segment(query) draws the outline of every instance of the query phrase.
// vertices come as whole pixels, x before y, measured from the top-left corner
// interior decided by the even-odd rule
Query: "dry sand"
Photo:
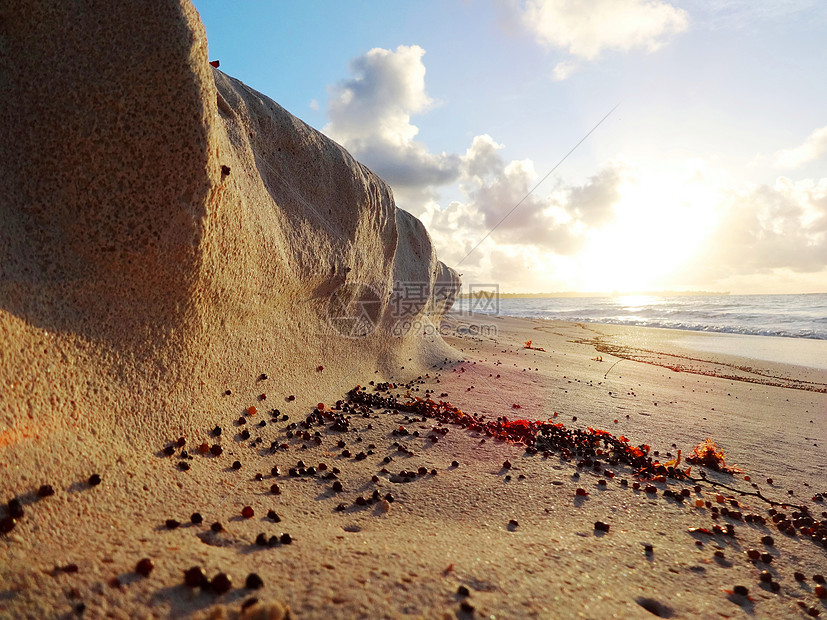
[[[187,439],[187,449],[203,441],[214,424],[222,424],[224,452],[219,458],[196,455],[188,472],[176,469],[177,460],[143,447],[94,463],[104,482],[92,489],[80,479],[56,486],[57,495],[36,501],[32,492],[46,480],[28,463],[17,487],[3,486],[4,496],[23,495],[26,515],[3,540],[1,611],[7,617],[55,617],[84,602],[87,617],[186,616],[196,612],[236,615],[246,599],[285,604],[294,617],[466,617],[457,588],[465,584],[476,617],[653,618],[641,603],[672,617],[807,617],[797,602],[825,613],[811,576],[825,572],[827,549],[800,535],[789,537],[773,527],[711,516],[711,509],[694,507],[696,497],[715,502],[716,492],[739,502],[739,512],[769,517],[767,502],[704,483],[699,494],[686,482],[657,483],[656,496],[620,486],[619,479],[635,480],[627,466],[612,467],[615,479],[592,473],[554,455],[529,455],[521,448],[454,427],[435,445],[425,438],[434,424],[379,410],[370,418],[353,417],[354,432],[339,433],[320,426],[322,445],[285,437],[288,422],[302,420],[320,400],[331,406],[355,385],[384,379],[399,382],[426,375],[424,369],[399,368],[392,376],[356,363],[337,391],[308,389],[287,404],[281,392],[245,424],[269,446],[273,438],[291,447],[268,455],[236,437],[233,422],[250,401],[240,394],[266,388],[254,380],[215,387],[218,406]],[[747,474],[767,498],[805,505],[818,520],[826,506],[810,498],[827,490],[823,476],[827,430],[827,373],[805,372],[810,390],[766,385],[765,374],[795,382],[802,369],[753,363],[752,381],[719,378],[714,371],[734,362],[719,355],[694,355],[700,375],[634,359],[633,347],[666,356],[680,351],[663,347],[683,332],[489,317],[450,316],[441,329],[459,354],[429,374],[414,396],[429,389],[467,412],[541,419],[553,418],[573,428],[599,427],[659,450],[663,460],[679,447],[685,455],[707,436],[716,441],[743,475],[708,473],[708,478],[753,493]],[[184,587],[182,570],[200,564],[210,576],[224,570],[236,588],[221,596]],[[337,494],[321,475],[292,477],[287,473],[301,458],[306,465],[338,467],[344,491]],[[422,467],[438,471],[400,484],[380,472],[388,455],[390,473]],[[691,535],[689,528],[734,524],[735,537]],[[374,489],[395,499],[386,513],[381,504],[355,506],[356,496],[370,497]],[[255,538],[290,532],[293,543],[272,548],[257,547]],[[272,404],[291,420],[250,428]],[[156,566],[148,579],[134,574],[135,562],[149,556]],[[259,573],[266,587],[254,592],[242,587],[249,572]],[[663,489],[691,489],[684,504],[662,496]],[[772,563],[750,560],[745,551],[751,548],[772,554]],[[781,585],[777,594],[758,580],[764,569]],[[749,598],[726,593],[738,584],[749,588]],[[202,526],[187,524],[195,510],[206,518]],[[401,424],[421,437],[392,435]],[[214,520],[225,524],[223,534],[208,533]],[[604,535],[593,528],[598,519],[612,526]],[[245,504],[255,509],[252,520],[239,516]],[[178,529],[166,530],[166,518],[186,523]],[[338,440],[345,440],[353,456],[343,458]],[[401,441],[414,455],[400,454],[392,443]],[[55,570],[70,563],[79,565],[76,574]],[[546,352],[523,349],[528,338]],[[279,524],[265,517],[270,508],[279,513]],[[372,444],[373,453],[363,460],[354,458]],[[776,539],[773,547],[760,543],[766,533]],[[282,487],[280,496],[268,492],[274,481]],[[274,480],[269,471],[276,464],[283,472]],[[796,570],[808,577],[802,584],[793,579]],[[243,464],[239,471],[229,468],[235,458]],[[590,493],[576,498],[578,486]]]

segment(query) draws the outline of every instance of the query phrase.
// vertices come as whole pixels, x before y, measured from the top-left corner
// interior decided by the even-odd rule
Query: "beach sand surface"
[[[4,496],[22,495],[26,516],[2,540],[0,612],[4,617],[66,617],[82,602],[87,617],[238,617],[246,600],[257,599],[246,611],[303,618],[494,617],[500,618],[805,617],[806,608],[827,612],[811,576],[824,572],[827,549],[804,536],[789,537],[773,527],[767,501],[713,485],[713,481],[776,501],[804,505],[818,521],[827,506],[811,498],[827,490],[823,476],[827,442],[827,373],[752,360],[749,373],[738,358],[694,352],[690,361],[672,343],[683,334],[659,330],[493,317],[448,315],[440,330],[457,353],[434,368],[407,367],[388,373],[358,362],[337,393],[306,390],[278,408],[291,419],[253,429],[254,415],[246,426],[268,447],[273,439],[290,447],[270,455],[236,436],[219,458],[196,455],[188,472],[148,445],[100,457],[103,483],[93,488],[81,481],[57,488],[54,496],[36,500],[33,493],[43,481],[29,459],[38,457],[37,441],[19,454],[27,473],[16,488],[3,487]],[[429,390],[467,413],[561,422],[571,428],[601,428],[658,451],[663,462],[681,450],[684,457],[707,436],[717,443],[740,475],[709,471],[699,493],[689,481],[654,483],[656,495],[620,485],[637,480],[627,466],[613,466],[614,479],[561,459],[559,453],[530,455],[521,447],[452,425],[436,444],[426,439],[435,422],[377,408],[369,417],[353,416],[349,433],[320,426],[321,446],[286,434],[289,422],[303,420],[320,400],[331,406],[356,384],[387,381],[400,385],[419,377],[411,396]],[[212,387],[215,407],[198,434],[186,437],[188,448],[201,442],[216,423],[229,435],[240,432],[233,424],[246,400],[220,396],[226,388],[240,394],[250,387],[242,382]],[[223,596],[183,586],[183,571],[195,565],[230,575],[235,587]],[[768,518],[766,526],[723,517],[713,519],[711,509],[694,507],[697,498],[744,513]],[[300,458],[308,466],[339,467],[340,493],[321,475],[289,476]],[[291,545],[256,546],[257,534],[276,535],[290,533]],[[693,534],[688,529],[733,525],[734,536]],[[134,573],[137,560],[152,557],[156,567],[147,579]],[[354,504],[357,497],[368,497],[392,493],[393,503]],[[260,574],[265,587],[257,591],[242,587],[249,572]],[[403,483],[393,474],[421,467],[430,472]],[[691,492],[683,504],[662,495],[666,488]],[[758,579],[765,569],[780,586],[778,593]],[[748,558],[750,548],[771,555],[771,563]],[[198,511],[205,517],[202,526],[189,524],[189,514]],[[749,588],[748,597],[728,593],[738,584]],[[170,531],[164,522],[172,517],[185,525]],[[225,532],[212,534],[208,524],[221,521]],[[245,520],[240,511],[249,504],[256,516]],[[609,532],[595,531],[595,521],[608,523]],[[773,546],[760,542],[765,534],[774,537]],[[527,340],[546,351],[524,349]],[[59,570],[76,563],[77,573]],[[266,518],[272,508],[281,522]],[[341,440],[352,455],[342,456]],[[790,516],[794,508],[776,508]]]

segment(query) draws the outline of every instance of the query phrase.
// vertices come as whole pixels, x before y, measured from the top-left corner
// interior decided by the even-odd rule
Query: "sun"
[[[605,227],[589,231],[587,245],[577,259],[582,279],[583,290],[627,293],[682,288],[675,275],[698,250],[714,224],[714,198],[712,190],[694,185],[642,180],[624,185],[621,190],[621,198],[615,206],[615,219]]]

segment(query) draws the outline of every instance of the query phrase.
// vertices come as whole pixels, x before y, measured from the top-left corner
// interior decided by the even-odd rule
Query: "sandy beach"
[[[6,176],[0,215],[0,618],[722,618],[794,618],[826,614],[827,342],[740,338],[677,331],[447,313],[460,287],[460,273],[440,260],[423,222],[397,206],[390,186],[338,144],[261,93],[222,72],[210,56],[203,24],[190,1],[41,3],[26,0],[1,7],[0,167]],[[708,439],[726,454],[712,469],[688,462],[694,448]]]
[[[35,492],[45,480],[33,469],[7,463],[2,496],[21,498],[26,516],[3,538],[2,617],[69,617],[83,604],[86,617],[238,617],[246,603],[249,617],[279,617],[285,607],[294,618],[495,617],[499,618],[804,617],[809,609],[826,612],[812,576],[824,572],[826,548],[808,536],[782,534],[773,523],[769,500],[790,504],[774,508],[790,517],[802,504],[817,521],[825,519],[823,468],[827,443],[827,372],[694,351],[690,358],[672,343],[689,333],[494,317],[449,315],[441,329],[458,354],[435,368],[401,368],[388,374],[366,365],[341,378],[338,392],[305,390],[289,402],[279,393],[276,406],[289,420],[268,414],[271,403],[236,427],[250,384],[214,386],[216,407],[184,441],[194,457],[187,472],[175,466],[182,459],[163,455],[164,445],[130,447],[97,462],[104,481],[94,488],[81,479],[52,480],[56,495],[39,499]],[[321,443],[301,438],[289,423],[304,421],[320,401],[333,408],[352,387],[371,383],[394,382],[403,401],[426,392],[469,413],[560,422],[571,429],[599,428],[649,446],[661,463],[711,437],[741,474],[706,472],[708,482],[638,481],[627,465],[608,466],[614,477],[553,454],[528,454],[524,447],[455,426],[384,409],[351,418],[349,430],[333,430],[331,422],[308,429]],[[184,570],[202,566],[210,579],[221,570],[232,578],[232,590],[222,595],[184,585]],[[199,454],[195,447],[209,438],[215,424],[223,427],[221,456]],[[726,517],[695,505],[698,498],[717,508],[764,517],[767,525]],[[258,534],[278,537],[289,532],[291,544],[257,545]],[[136,563],[146,556],[155,564],[148,578],[136,574]],[[38,452],[37,441],[18,447],[18,462]],[[244,588],[249,573],[261,576],[262,589]],[[681,502],[663,495],[666,489],[690,494]],[[428,439],[435,428],[448,429],[435,443]],[[715,525],[732,528],[733,535],[712,532]],[[766,570],[779,591],[759,579]],[[194,511],[204,516],[201,525],[189,523]],[[746,596],[731,593],[739,584],[749,589]],[[245,505],[254,510],[252,519],[241,516]],[[607,533],[594,528],[599,520],[610,526]],[[244,427],[252,431],[252,440],[241,440]],[[167,519],[180,521],[180,527],[168,530]],[[524,349],[527,340],[546,351]],[[219,534],[209,528],[217,521],[224,526]],[[767,556],[748,557],[753,549]]]

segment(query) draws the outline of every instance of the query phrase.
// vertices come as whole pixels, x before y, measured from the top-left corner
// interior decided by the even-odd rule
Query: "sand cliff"
[[[365,371],[445,357],[445,344],[420,328],[449,307],[459,281],[455,272],[439,262],[421,222],[396,207],[390,187],[333,141],[300,121],[273,101],[209,65],[204,29],[190,1],[51,3],[13,0],[0,8],[0,165],[6,181],[0,200],[0,438],[6,464],[33,439],[55,446],[85,432],[123,434],[121,438],[156,445],[172,436],[213,424],[207,412],[225,406],[224,389],[232,387],[239,406],[266,392],[272,400],[308,390],[318,399],[362,363]],[[74,469],[70,457],[40,450],[41,465],[50,473]],[[80,443],[75,456],[95,460]],[[257,383],[261,372],[270,375],[266,387]]]

